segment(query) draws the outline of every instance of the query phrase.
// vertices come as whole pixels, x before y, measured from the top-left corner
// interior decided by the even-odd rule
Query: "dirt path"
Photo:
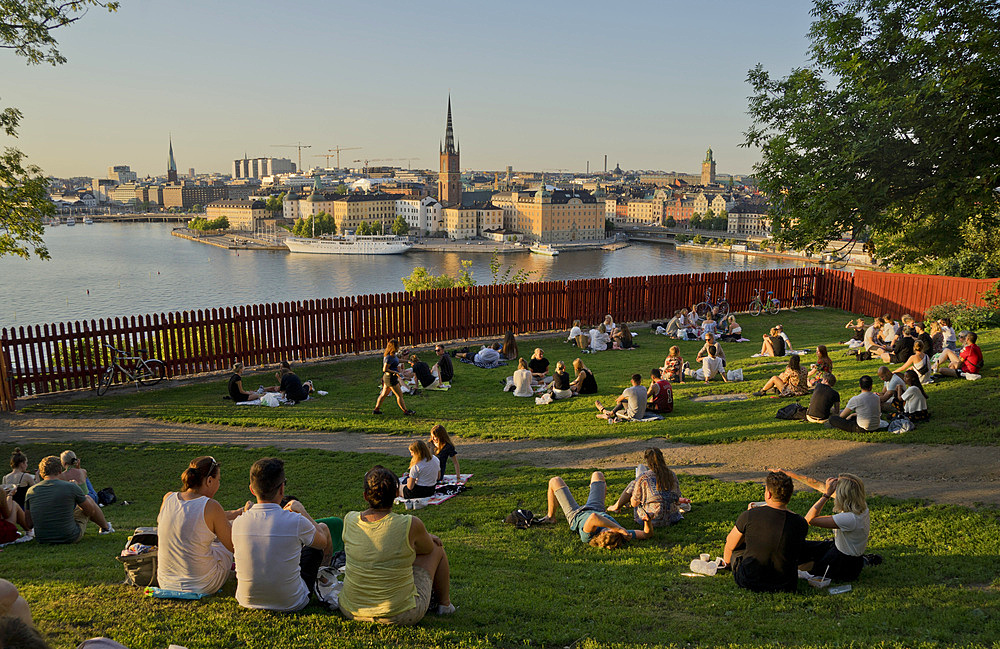
[[[642,440],[605,439],[570,443],[547,440],[488,441],[473,438],[459,440],[461,457],[503,459],[519,464],[553,468],[629,468],[635,465],[644,449],[651,444],[661,447],[668,463],[682,473],[705,475],[728,481],[759,480],[765,467],[789,468],[821,478],[846,469],[863,477],[870,493],[903,498],[919,498],[948,504],[973,505],[980,503],[1000,505],[1000,448],[942,445],[869,444],[844,440],[770,440],[714,445],[691,445],[671,443],[662,439]],[[139,418],[73,418],[0,414],[0,441],[4,444],[80,440],[107,442],[143,441],[309,448],[355,452],[368,452],[407,456],[408,436],[338,432],[292,431],[196,424],[179,424]]]

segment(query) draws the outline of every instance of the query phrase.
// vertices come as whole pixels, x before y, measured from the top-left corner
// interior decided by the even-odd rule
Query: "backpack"
[[[909,432],[915,428],[915,425],[910,418],[901,415],[896,417],[889,423],[888,432],[898,434]]]
[[[530,510],[522,509],[517,509],[505,518],[505,523],[513,525],[516,529],[528,529],[536,520],[533,514]]]
[[[778,410],[775,416],[779,419],[786,420],[804,420],[806,417],[806,409],[796,402],[785,406]]]
[[[107,487],[97,492],[97,504],[102,507],[112,504],[117,500],[115,493],[112,487]]]
[[[140,527],[127,539],[124,551],[134,544],[140,544],[152,546],[152,550],[141,554],[119,555],[114,558],[124,566],[126,584],[140,587],[157,586],[157,550],[158,536],[156,527]]]

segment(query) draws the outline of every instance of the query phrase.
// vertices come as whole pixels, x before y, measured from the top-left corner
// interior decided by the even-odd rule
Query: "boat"
[[[409,250],[413,246],[408,240],[391,235],[347,235],[340,237],[325,237],[315,238],[287,237],[283,240],[290,252],[297,253],[326,254],[381,255],[396,254],[401,254]]]
[[[559,256],[559,251],[551,246],[552,245],[538,243],[531,246],[530,248],[530,252],[543,255],[550,256]]]
[[[68,226],[74,226],[76,223],[74,217],[70,216],[71,217],[67,217],[65,224]]]
[[[84,224],[89,225],[93,224],[94,222],[92,218],[88,216],[84,217],[83,222]]]

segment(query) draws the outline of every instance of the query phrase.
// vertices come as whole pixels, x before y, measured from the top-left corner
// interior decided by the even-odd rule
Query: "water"
[[[480,284],[492,283],[488,254],[414,252],[390,256],[334,256],[226,250],[171,236],[172,223],[107,224],[48,227],[44,236],[52,258],[48,261],[0,257],[0,328],[74,320],[231,306],[235,305],[402,291],[401,277],[409,275],[416,266],[425,266],[433,274],[458,274],[461,259],[471,259],[474,276]],[[637,244],[615,252],[592,250],[563,253],[556,258],[532,254],[514,254],[500,257],[506,262],[533,272],[532,281],[774,268],[805,265],[791,261],[675,250],[667,245]]]

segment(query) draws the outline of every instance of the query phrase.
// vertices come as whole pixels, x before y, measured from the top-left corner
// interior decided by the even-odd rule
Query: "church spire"
[[[167,182],[176,183],[178,179],[177,167],[175,161],[172,146],[172,136],[169,136],[169,148],[167,170]]]
[[[452,112],[450,94],[449,92],[448,101],[447,117],[445,139],[443,153],[457,153],[455,146],[452,117]]]

